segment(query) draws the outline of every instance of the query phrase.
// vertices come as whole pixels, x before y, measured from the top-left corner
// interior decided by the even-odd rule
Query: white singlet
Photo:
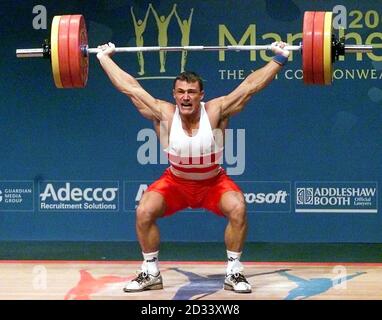
[[[169,159],[171,172],[175,175],[182,178],[192,180],[204,180],[214,177],[219,174],[221,168],[219,164],[223,153],[223,147],[218,145],[215,139],[205,107],[203,102],[201,102],[201,111],[199,128],[196,134],[192,136],[187,135],[183,128],[178,106],[177,106],[174,114],[170,132],[169,142],[169,146],[164,150],[167,154]],[[221,132],[217,130],[215,134]],[[222,136],[220,141],[223,141]]]

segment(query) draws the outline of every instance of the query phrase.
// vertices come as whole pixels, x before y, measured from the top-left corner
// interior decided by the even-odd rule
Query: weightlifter
[[[195,208],[204,208],[228,220],[224,236],[228,259],[224,284],[224,289],[240,293],[250,293],[252,289],[243,272],[243,266],[240,261],[247,230],[247,219],[245,201],[241,190],[219,164],[223,148],[224,131],[227,127],[229,118],[242,110],[252,96],[267,86],[288,60],[289,51],[284,48],[286,44],[282,42],[275,42],[270,46],[275,55],[271,61],[261,68],[253,72],[237,87],[227,95],[203,102],[204,92],[202,78],[193,72],[183,72],[174,80],[173,89],[174,104],[152,97],[134,77],[121,69],[112,59],[115,49],[114,44],[110,43],[99,46],[100,52],[96,54],[102,67],[114,86],[129,97],[142,116],[152,121],[161,143],[168,156],[170,164],[161,177],[150,185],[142,197],[136,211],[136,230],[143,257],[143,262],[137,277],[126,284],[124,292],[133,292],[163,288],[162,277],[160,273],[158,260],[160,240],[160,232],[156,223],[159,218],[166,217],[188,207]]]

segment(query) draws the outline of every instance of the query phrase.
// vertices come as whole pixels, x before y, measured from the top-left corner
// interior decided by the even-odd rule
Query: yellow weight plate
[[[324,56],[324,81],[325,85],[330,85],[332,82],[333,69],[332,56],[332,24],[333,16],[332,12],[326,12],[325,14],[324,29],[324,46],[323,50]]]
[[[57,88],[63,88],[60,75],[59,57],[58,48],[58,42],[59,28],[60,20],[61,16],[54,16],[51,27],[51,60],[52,70],[54,81],[55,84]]]

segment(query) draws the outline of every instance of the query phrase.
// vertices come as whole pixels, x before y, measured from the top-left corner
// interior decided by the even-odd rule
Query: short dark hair
[[[192,71],[185,71],[181,73],[175,78],[175,79],[173,83],[173,89],[175,89],[176,80],[177,81],[185,81],[188,83],[194,82],[198,82],[200,87],[200,89],[202,92],[204,87],[203,85],[203,81],[201,77],[196,73]]]

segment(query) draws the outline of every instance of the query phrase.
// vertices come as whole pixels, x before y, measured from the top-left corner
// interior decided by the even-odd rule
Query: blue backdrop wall
[[[148,12],[143,38],[145,46],[158,45],[158,27],[154,12],[169,19],[168,30],[160,41],[167,40],[169,46],[182,45],[182,39],[193,45],[263,44],[281,39],[297,45],[301,40],[303,13],[308,10],[340,11],[334,15],[349,43],[370,43],[382,47],[382,1],[289,1],[254,0],[166,1],[27,1],[19,2],[6,0],[0,2],[1,21],[0,98],[0,240],[136,240],[134,208],[147,185],[159,176],[168,165],[160,152],[151,123],[139,115],[128,98],[114,89],[100,67],[95,56],[90,57],[90,75],[86,89],[59,90],[54,87],[49,60],[39,59],[22,60],[15,57],[16,48],[39,47],[43,39],[49,37],[51,21],[55,15],[80,13],[85,15],[91,47],[110,41],[120,46],[135,46],[137,40],[133,17],[143,20]],[[372,54],[352,54],[335,64],[333,86],[307,86],[302,83],[301,55],[296,52],[272,84],[251,99],[243,112],[231,119],[224,156],[224,166],[243,189],[248,207],[249,222],[248,241],[304,242],[382,242],[379,187],[382,177],[381,158],[382,110],[381,71],[382,51],[378,49]],[[179,52],[169,52],[161,63],[160,53],[145,53],[140,61],[137,54],[116,54],[115,61],[139,80],[152,95],[161,99],[172,101],[172,80],[183,68],[200,73],[205,81],[206,100],[226,94],[235,88],[251,71],[264,65],[271,57],[270,52],[190,52],[184,56]],[[222,241],[226,221],[207,211],[186,210],[159,222],[163,241]],[[180,23],[191,18],[189,37],[183,39]],[[44,28],[44,9],[47,24]],[[148,11],[150,2],[154,9]]]

